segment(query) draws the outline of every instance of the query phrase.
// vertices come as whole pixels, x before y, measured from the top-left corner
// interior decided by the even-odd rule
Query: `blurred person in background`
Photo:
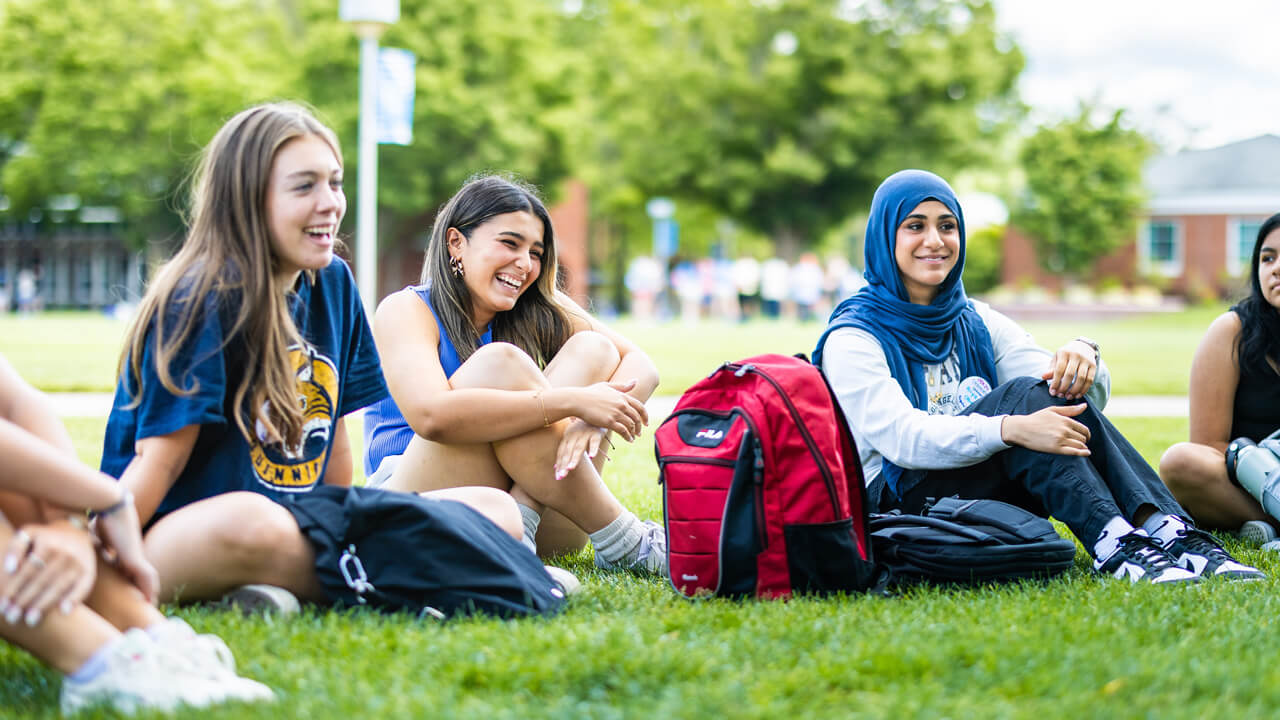
[[[795,302],[796,316],[799,321],[806,322],[814,319],[817,307],[821,300],[824,283],[824,274],[815,254],[810,251],[802,254],[797,262],[791,269],[789,281],[791,299]]]
[[[761,269],[761,282],[760,291],[763,316],[773,319],[781,317],[784,303],[788,300],[790,292],[790,266],[786,261],[776,255],[762,262]]]
[[[740,317],[744,321],[749,319],[759,311],[760,297],[761,267],[759,261],[751,256],[743,256],[735,260],[733,266],[733,280],[737,292]]]

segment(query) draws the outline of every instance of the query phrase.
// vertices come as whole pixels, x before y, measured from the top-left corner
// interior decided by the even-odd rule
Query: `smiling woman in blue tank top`
[[[644,351],[594,318],[558,289],[555,232],[544,205],[530,188],[501,176],[482,176],[467,183],[438,213],[427,249],[421,281],[387,297],[375,312],[374,331],[391,396],[366,414],[366,468],[371,486],[419,492],[471,484],[508,490],[522,513],[526,543],[544,556],[578,550],[591,538],[598,567],[666,573],[665,535],[660,524],[641,521],[619,503],[600,478],[611,434],[631,442],[647,422],[644,404],[658,383],[657,370]]]

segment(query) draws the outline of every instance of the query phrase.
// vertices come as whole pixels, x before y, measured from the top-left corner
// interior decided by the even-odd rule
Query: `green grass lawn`
[[[1185,395],[1191,358],[1203,332],[1222,308],[1215,307],[1131,317],[1119,320],[1030,322],[1024,324],[1041,345],[1054,349],[1082,333],[1098,340],[1113,375],[1113,393],[1132,395],[1152,394]],[[28,381],[47,391],[111,391],[114,386],[115,368],[126,324],[101,314],[60,312],[31,317],[0,313],[0,350]],[[723,362],[765,352],[810,354],[825,324],[758,320],[742,325],[707,320],[697,325],[641,323],[625,318],[614,324],[617,329],[651,354],[663,377],[658,393],[676,395]]]
[[[331,717],[453,718],[956,717],[1266,717],[1280,704],[1280,669],[1267,661],[1244,663],[1279,639],[1265,628],[1276,610],[1280,559],[1228,542],[1241,558],[1264,567],[1274,578],[1249,586],[1220,584],[1178,589],[1132,587],[1094,577],[1081,550],[1076,569],[1056,581],[974,589],[919,589],[891,599],[856,596],[771,603],[683,600],[661,580],[597,572],[587,551],[560,561],[583,580],[584,588],[559,618],[507,622],[474,618],[441,625],[404,617],[308,610],[298,617],[266,622],[206,608],[170,608],[202,631],[218,633],[235,650],[242,673],[270,684],[282,698],[277,706],[236,706],[185,715],[232,718]],[[46,389],[108,390],[123,324],[86,314],[53,314],[34,319],[0,317],[0,348],[24,375]],[[1028,327],[1043,344],[1056,345],[1082,332],[1099,339],[1114,369],[1118,392],[1184,393],[1185,367],[1204,327],[1216,309],[1088,325],[1033,323]],[[664,375],[661,393],[676,394],[723,361],[765,351],[808,352],[821,326],[758,322],[746,325],[646,326],[622,320],[617,327],[650,351]],[[19,650],[0,644],[0,718],[56,718],[58,677]],[[661,517],[650,430],[635,444],[620,443],[606,479],[622,501],[643,517]],[[1186,418],[1121,418],[1116,422],[1149,462],[1186,434]],[[82,461],[98,464],[105,418],[77,418],[66,421]],[[361,447],[359,422],[349,422],[354,446]]]
[[[1264,658],[1278,636],[1265,628],[1279,607],[1280,559],[1228,543],[1244,560],[1259,563],[1273,578],[1253,585],[1212,584],[1194,588],[1131,587],[1092,576],[1080,551],[1076,569],[1056,581],[974,589],[919,589],[891,599],[858,596],[778,602],[686,601],[660,580],[597,572],[587,552],[561,560],[585,585],[559,618],[507,622],[474,618],[441,625],[405,617],[309,610],[297,617],[267,622],[198,607],[176,610],[199,630],[220,634],[236,652],[242,673],[270,684],[282,697],[278,706],[229,706],[195,716],[217,718],[696,718],[861,717],[1132,718],[1269,717],[1280,703],[1280,669]],[[0,717],[55,718],[58,677],[18,650],[0,646]],[[653,465],[651,432],[630,446],[621,442],[606,477],[620,498],[641,516],[658,517],[662,506]],[[1118,424],[1150,461],[1186,433],[1185,418],[1123,418]],[[82,460],[96,463],[104,420],[86,419],[68,422]]]
[[[1088,335],[1098,341],[1107,364],[1112,372],[1112,394],[1139,395],[1186,395],[1191,358],[1207,326],[1224,308],[1210,307],[1108,320],[1068,320],[1022,322],[1039,344],[1053,351],[1078,335]],[[641,324],[624,318],[613,326],[651,354],[662,375],[659,393],[678,394],[723,362],[772,351],[785,354],[811,353],[826,321],[804,323],[758,320],[742,325],[706,321],[693,326],[675,322],[664,324]]]
[[[0,313],[0,350],[26,380],[42,390],[53,392],[82,392],[95,391],[108,392],[114,389],[116,365],[128,324],[100,313],[74,312],[48,312],[33,316]]]

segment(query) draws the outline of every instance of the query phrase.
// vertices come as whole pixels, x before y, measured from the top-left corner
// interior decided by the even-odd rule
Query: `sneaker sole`
[[[300,605],[297,599],[291,592],[279,587],[268,585],[253,584],[243,586],[227,594],[220,603],[226,606],[238,608],[245,616],[260,614],[292,615],[300,612]]]
[[[1238,533],[1239,538],[1243,541],[1256,546],[1263,546],[1277,539],[1277,534],[1270,524],[1263,521],[1250,521],[1243,524]]]
[[[1265,579],[1266,575],[1260,572],[1256,573],[1230,571],[1212,576],[1215,579],[1219,579],[1230,582],[1258,582]]]

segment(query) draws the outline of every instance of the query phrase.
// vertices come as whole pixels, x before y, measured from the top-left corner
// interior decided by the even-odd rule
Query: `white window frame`
[[[1230,216],[1227,221],[1226,263],[1225,268],[1229,276],[1236,278],[1246,275],[1250,270],[1250,258],[1240,258],[1238,253],[1241,227],[1246,224],[1256,224],[1260,226],[1266,219],[1261,217],[1237,216]],[[1252,251],[1252,245],[1257,236],[1248,239],[1250,255]]]
[[[1139,270],[1145,275],[1159,275],[1165,277],[1175,278],[1183,275],[1185,260],[1185,243],[1183,222],[1176,218],[1165,218],[1153,219],[1149,218],[1140,222],[1138,240]],[[1173,259],[1169,261],[1156,261],[1151,258],[1151,227],[1156,224],[1170,224],[1173,228]]]

